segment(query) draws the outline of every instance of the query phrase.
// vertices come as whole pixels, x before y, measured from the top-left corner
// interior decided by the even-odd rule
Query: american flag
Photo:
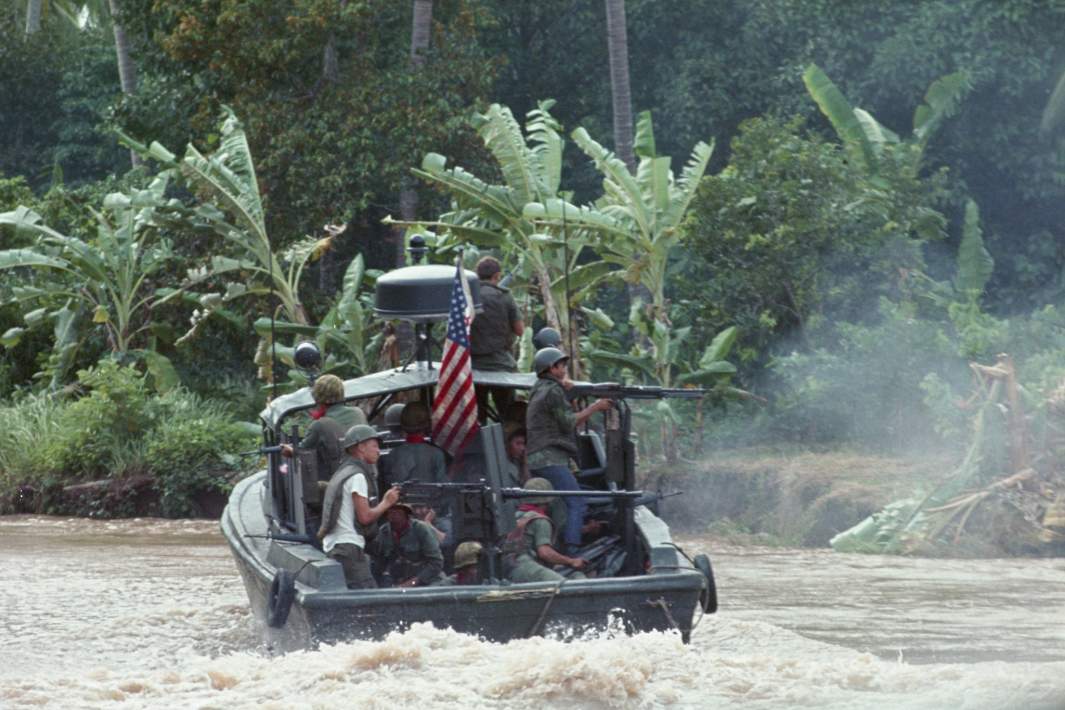
[[[472,374],[470,357],[469,326],[474,314],[472,297],[459,258],[456,264],[456,276],[452,291],[446,336],[437,390],[432,409],[433,441],[454,457],[479,430],[477,406]]]

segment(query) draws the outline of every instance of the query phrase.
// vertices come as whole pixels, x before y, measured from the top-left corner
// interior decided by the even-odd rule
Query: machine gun
[[[614,535],[601,538],[590,544],[574,556],[585,560],[586,564],[584,572],[598,570],[606,560],[609,554],[621,540],[621,536]],[[564,577],[570,578],[576,570],[571,567],[560,565],[553,569]]]
[[[616,383],[600,383],[596,384],[575,384],[565,392],[568,400],[589,397],[607,399],[655,399],[672,398],[699,399],[707,394],[707,390],[700,388],[666,388],[658,386],[628,385],[623,385]]]
[[[638,506],[642,505],[647,506],[652,506],[656,504],[661,500],[682,495],[685,493],[682,491],[675,491],[668,493],[650,493],[642,495],[642,496],[634,501],[633,505]]]
[[[239,452],[238,456],[242,457],[257,456],[262,456],[279,453],[282,448],[280,445],[273,445],[269,446],[264,446],[254,450],[245,452]]]
[[[464,494],[485,494],[490,488],[483,482],[446,482],[442,483],[426,482],[411,479],[398,484],[401,495],[401,501],[411,504],[435,505],[440,500]]]

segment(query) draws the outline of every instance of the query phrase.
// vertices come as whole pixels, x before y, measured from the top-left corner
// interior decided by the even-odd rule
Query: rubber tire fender
[[[268,596],[267,613],[267,625],[272,628],[280,628],[285,625],[295,598],[295,577],[288,569],[278,569],[273,578]]]
[[[693,559],[694,566],[705,578],[707,583],[705,588],[700,593],[700,604],[705,612],[711,614],[716,612],[718,605],[716,585],[710,560],[708,556],[704,554],[698,554]]]

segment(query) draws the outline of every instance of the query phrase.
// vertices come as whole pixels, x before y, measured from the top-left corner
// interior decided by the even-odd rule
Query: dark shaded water
[[[354,642],[275,657],[266,650],[229,553],[213,522],[141,520],[109,522],[18,516],[0,519],[0,560],[4,569],[0,606],[4,639],[0,678],[0,707],[231,708],[453,706],[513,708],[565,707],[892,708],[1065,708],[1065,560],[1016,560],[947,561],[840,555],[826,551],[722,548],[701,537],[680,540],[690,552],[707,550],[714,560],[721,598],[720,614],[703,619],[689,647],[668,633],[626,637],[607,633],[567,643],[539,638],[499,645],[421,625],[380,642]]]

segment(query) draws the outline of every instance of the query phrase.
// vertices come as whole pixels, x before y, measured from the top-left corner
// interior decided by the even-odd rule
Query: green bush
[[[95,367],[79,372],[80,398],[64,400],[58,395],[30,395],[0,408],[0,425],[9,435],[0,441],[0,494],[6,494],[24,483],[43,490],[84,480],[107,478],[118,479],[144,475],[151,476],[160,498],[160,512],[171,517],[196,512],[191,497],[203,491],[226,492],[242,470],[237,452],[254,448],[257,438],[234,420],[226,403],[208,399],[178,387],[160,396],[150,391],[141,372],[107,359]]]
[[[881,296],[898,297],[899,273],[923,270],[921,242],[941,236],[944,218],[933,209],[942,192],[942,177],[916,178],[887,160],[883,173],[873,176],[849,162],[841,147],[805,133],[800,119],[784,122],[767,117],[746,121],[732,144],[729,164],[718,174],[703,179],[684,226],[688,249],[670,297],[691,307],[691,317],[708,334],[736,324],[742,333],[736,351],[741,361],[755,359],[762,366],[782,339],[809,340],[835,319],[856,322],[876,317],[875,305]]]

